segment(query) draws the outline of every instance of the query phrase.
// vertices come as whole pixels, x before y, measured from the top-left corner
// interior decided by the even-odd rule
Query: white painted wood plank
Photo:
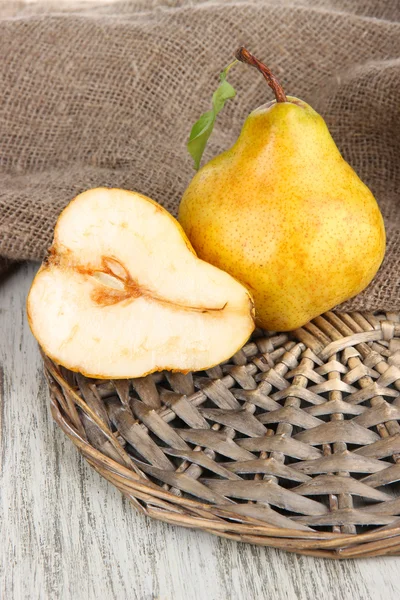
[[[278,600],[396,600],[400,597],[399,558],[381,558],[369,560],[339,562],[303,557],[220,539],[204,533],[177,528],[139,516],[116,490],[89,467],[70,443],[52,422],[39,354],[26,322],[25,313],[25,298],[36,267],[26,264],[0,285],[0,365],[3,371],[1,404],[0,549],[0,599],[5,600],[244,600],[261,599]]]

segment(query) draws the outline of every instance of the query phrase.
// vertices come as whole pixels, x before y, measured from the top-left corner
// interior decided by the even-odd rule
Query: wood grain
[[[25,299],[36,265],[24,265],[0,285],[0,418],[1,467],[0,484],[0,600],[189,600],[248,600],[264,598],[271,600],[310,600],[321,597],[331,600],[396,600],[400,597],[399,558],[379,558],[368,560],[338,562],[299,556],[219,539],[205,533],[177,528],[139,516],[116,490],[87,465],[72,445],[52,422],[39,353],[25,319]]]

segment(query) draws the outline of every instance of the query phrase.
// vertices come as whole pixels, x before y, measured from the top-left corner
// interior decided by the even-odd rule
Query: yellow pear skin
[[[357,294],[371,282],[383,259],[385,250],[385,233],[383,220],[378,205],[372,194],[342,157],[333,140],[324,121],[307,103],[289,96],[286,102],[272,102],[253,111],[246,120],[237,142],[229,149],[206,164],[194,177],[183,196],[179,211],[179,221],[200,258],[226,271],[247,286],[255,301],[257,325],[269,330],[284,331],[296,329],[315,317]]]

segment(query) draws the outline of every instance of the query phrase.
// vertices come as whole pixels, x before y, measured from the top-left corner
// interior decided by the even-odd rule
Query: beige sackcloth
[[[145,0],[138,1],[70,0],[22,2],[2,0],[0,8],[0,252],[3,270],[10,260],[42,259],[50,243],[56,218],[63,207],[79,192],[94,186],[115,186],[139,191],[155,199],[175,214],[181,197],[195,171],[185,145],[192,123],[210,106],[211,96],[217,85],[219,72],[231,61],[236,47],[244,45],[272,68],[288,94],[298,96],[311,104],[324,117],[340,151],[374,193],[384,214],[388,241],[385,261],[369,288],[339,308],[349,310],[400,309],[400,0]],[[236,139],[248,113],[273,97],[260,73],[244,65],[238,65],[228,75],[238,94],[220,114],[203,161],[229,147]]]

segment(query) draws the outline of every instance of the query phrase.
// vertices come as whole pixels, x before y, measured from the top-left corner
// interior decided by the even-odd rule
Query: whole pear
[[[342,157],[332,138],[322,117],[306,103],[294,97],[287,97],[268,69],[243,48],[237,54],[238,59],[258,67],[274,90],[277,100],[256,109],[247,118],[237,141],[232,147],[209,162],[194,177],[183,196],[179,210],[179,220],[199,257],[226,271],[247,286],[255,301],[257,325],[269,330],[283,331],[296,329],[315,317],[359,293],[371,282],[383,259],[385,250],[385,233],[383,219],[376,201],[371,192]]]

